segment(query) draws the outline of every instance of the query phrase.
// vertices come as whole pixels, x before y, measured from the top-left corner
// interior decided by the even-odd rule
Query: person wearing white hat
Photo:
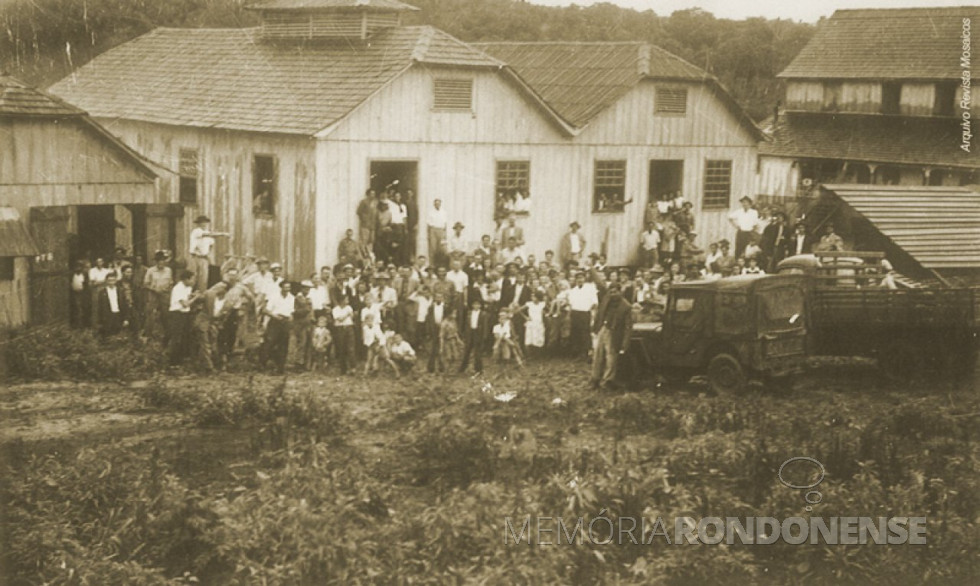
[[[187,269],[194,271],[196,278],[195,289],[202,292],[208,288],[212,249],[215,243],[214,237],[219,236],[226,237],[230,234],[223,232],[214,232],[209,230],[210,220],[206,215],[199,215],[195,220],[195,228],[190,232],[189,253],[190,257]]]

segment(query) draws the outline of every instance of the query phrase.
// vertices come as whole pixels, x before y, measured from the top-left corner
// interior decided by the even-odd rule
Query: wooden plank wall
[[[196,216],[203,214],[212,218],[212,230],[231,232],[231,238],[218,238],[215,259],[219,264],[225,254],[243,255],[250,253],[282,262],[290,274],[306,274],[314,270],[314,192],[315,188],[314,141],[305,137],[177,127],[129,121],[103,121],[110,130],[144,155],[172,169],[177,169],[180,148],[195,148],[199,150],[199,181],[198,204],[186,206],[177,232],[178,257],[186,256],[189,234]],[[275,214],[270,217],[257,217],[252,208],[252,159],[255,154],[276,156],[278,160],[278,194]],[[177,200],[178,180],[161,181],[161,190],[173,200]]]
[[[29,259],[21,257],[14,260],[14,280],[10,281],[0,280],[0,332],[23,325],[29,321],[29,301],[30,297],[29,280]]]
[[[317,260],[319,265],[335,261],[336,246],[346,228],[356,226],[356,205],[368,184],[371,160],[413,160],[418,162],[420,208],[424,211],[433,199],[442,198],[452,221],[461,220],[467,227],[466,236],[472,240],[493,229],[495,161],[530,160],[531,214],[518,220],[524,226],[529,250],[541,256],[546,249],[556,249],[569,221],[579,221],[593,251],[605,236],[611,263],[631,262],[635,252],[648,190],[649,160],[654,159],[684,159],[683,191],[695,205],[700,243],[732,236],[726,219],[729,209],[701,210],[705,161],[713,158],[733,161],[732,206],[741,194],[755,195],[756,148],[754,139],[711,92],[699,85],[690,85],[687,117],[653,117],[654,83],[643,83],[597,117],[586,130],[573,139],[562,135],[544,119],[507,83],[492,73],[474,75],[474,111],[453,113],[431,111],[431,79],[444,73],[419,69],[394,82],[325,136],[318,145]],[[608,214],[592,212],[593,172],[595,160],[627,160],[626,194],[635,200],[623,213]],[[420,248],[424,250],[424,229],[420,233]]]

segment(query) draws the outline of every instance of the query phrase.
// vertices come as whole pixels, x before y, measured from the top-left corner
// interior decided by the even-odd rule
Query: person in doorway
[[[364,197],[358,205],[356,214],[357,213],[359,224],[359,244],[364,248],[368,250],[373,249],[376,233],[378,218],[378,205],[376,193],[373,189],[367,189]]]
[[[190,234],[189,252],[190,256],[189,269],[195,273],[196,277],[195,289],[202,293],[209,287],[209,278],[212,252],[215,242],[214,237],[218,236],[227,237],[229,233],[219,232],[213,232],[209,230],[210,220],[206,215],[199,215],[195,220],[195,227]]]

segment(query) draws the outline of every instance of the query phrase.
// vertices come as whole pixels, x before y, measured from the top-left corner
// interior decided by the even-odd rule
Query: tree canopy
[[[639,11],[604,2],[589,6],[548,7],[515,0],[411,0],[422,11],[408,16],[410,22],[431,24],[465,41],[645,41],[662,47],[717,76],[754,118],[760,120],[770,113],[782,90],[775,76],[791,61],[813,35],[814,26],[790,21],[756,18],[738,21],[717,18],[700,8],[678,11],[666,17],[651,10]],[[0,69],[41,87],[56,81],[100,53],[158,27],[249,27],[259,23],[256,14],[244,8],[251,0],[2,0],[0,43]]]

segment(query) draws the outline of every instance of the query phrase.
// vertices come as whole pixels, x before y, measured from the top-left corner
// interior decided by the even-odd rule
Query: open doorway
[[[649,201],[669,201],[682,194],[683,186],[683,174],[684,160],[651,160],[649,170]]]
[[[73,258],[87,258],[93,260],[100,257],[108,260],[112,257],[115,245],[115,234],[117,225],[114,212],[114,205],[79,205],[77,209],[77,231],[76,250],[72,251]]]
[[[370,187],[379,193],[389,187],[403,195],[410,189],[417,194],[417,161],[371,161],[370,168]]]

